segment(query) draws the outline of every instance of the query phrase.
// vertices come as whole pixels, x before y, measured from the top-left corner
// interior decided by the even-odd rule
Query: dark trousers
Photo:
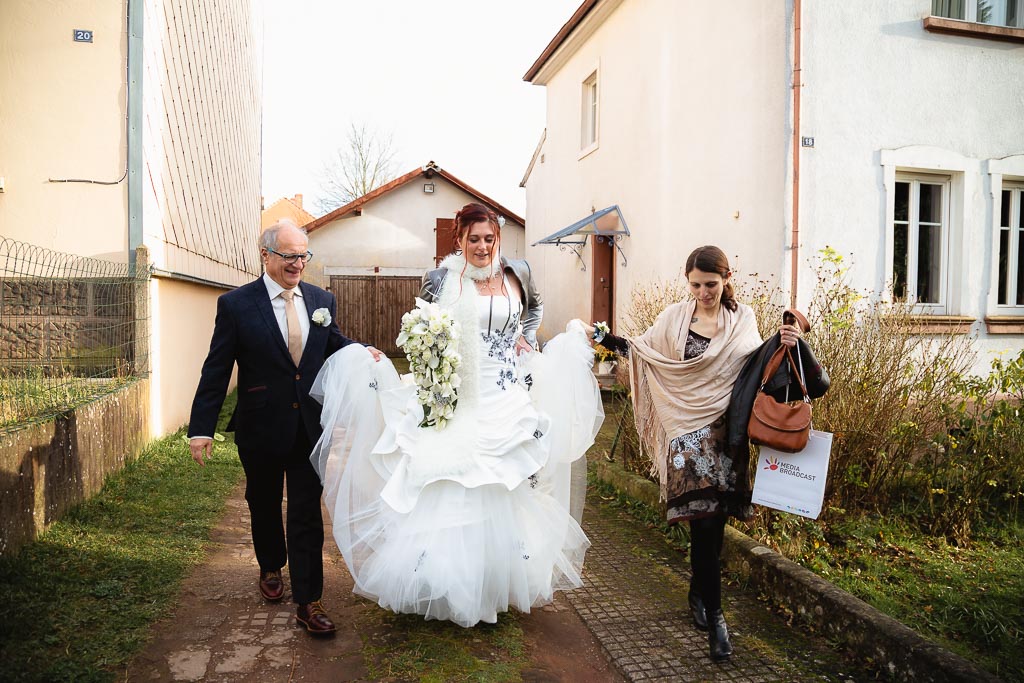
[[[324,528],[321,512],[321,482],[309,459],[311,446],[301,419],[291,451],[279,458],[240,455],[246,478],[246,495],[251,517],[251,529],[255,551],[261,571],[275,571],[288,564],[294,603],[304,604],[318,600],[322,597]],[[285,483],[287,487],[286,529],[282,522],[282,503]]]
[[[726,516],[715,516],[706,518],[694,519],[690,521],[690,558],[692,573],[691,589],[700,595],[708,613],[721,609],[721,566],[720,559],[724,536]]]

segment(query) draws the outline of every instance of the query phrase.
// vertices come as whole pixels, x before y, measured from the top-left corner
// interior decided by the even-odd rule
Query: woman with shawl
[[[586,326],[596,342],[629,358],[632,396],[636,425],[643,447],[648,449],[659,478],[662,498],[667,501],[668,523],[689,522],[692,577],[688,600],[696,628],[708,631],[710,655],[715,660],[727,659],[733,651],[722,609],[720,556],[727,517],[747,520],[753,515],[748,475],[749,452],[730,450],[727,438],[728,412],[734,384],[749,355],[762,344],[753,310],[735,300],[727,257],[718,246],[703,246],[690,253],[684,270],[693,299],[672,304],[659,315],[651,327],[638,337],[627,339],[610,334],[605,324]],[[780,330],[783,344],[795,346],[799,331],[785,324]]]

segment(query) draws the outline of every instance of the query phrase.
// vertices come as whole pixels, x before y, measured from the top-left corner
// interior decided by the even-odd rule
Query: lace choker
[[[455,254],[450,255],[442,261],[441,267],[470,278],[475,281],[485,281],[489,279],[495,278],[503,272],[500,263],[500,254],[496,253],[492,262],[489,266],[483,267],[475,266],[467,262],[463,255]]]

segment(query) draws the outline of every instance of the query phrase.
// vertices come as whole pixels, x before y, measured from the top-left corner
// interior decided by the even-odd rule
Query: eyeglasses
[[[307,251],[302,254],[287,254],[279,252],[273,249],[267,248],[268,252],[275,254],[288,263],[293,264],[301,260],[303,263],[307,263],[313,256],[312,252]]]

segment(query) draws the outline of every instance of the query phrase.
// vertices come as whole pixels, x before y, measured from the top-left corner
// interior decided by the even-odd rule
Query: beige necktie
[[[298,366],[300,362],[302,354],[302,335],[299,321],[293,299],[295,294],[295,291],[281,291],[280,297],[285,301],[285,307],[287,327],[287,339],[289,352],[296,366]]]

